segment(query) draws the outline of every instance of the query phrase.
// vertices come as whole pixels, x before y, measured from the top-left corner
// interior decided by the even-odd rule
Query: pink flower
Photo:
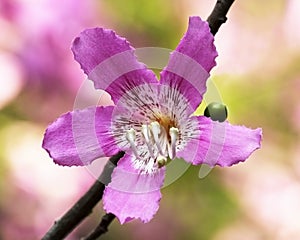
[[[112,175],[112,179],[105,190],[103,198],[105,210],[116,215],[122,224],[133,219],[139,218],[144,222],[150,221],[158,210],[161,197],[160,189],[163,183],[165,174],[165,165],[175,158],[181,158],[195,165],[205,163],[211,165],[230,166],[245,160],[255,150],[260,147],[261,135],[261,129],[252,130],[245,127],[231,125],[227,122],[218,122],[206,117],[192,115],[201,102],[206,89],[206,81],[209,76],[209,72],[215,64],[217,53],[213,44],[214,39],[210,32],[208,24],[197,17],[191,17],[188,30],[175,51],[171,55],[168,65],[161,73],[159,82],[154,73],[138,62],[134,54],[134,50],[125,39],[118,36],[112,31],[100,28],[88,29],[82,32],[74,41],[72,49],[76,60],[80,63],[83,70],[94,83],[96,89],[104,89],[110,94],[115,105],[104,107],[99,106],[81,110],[76,110],[63,115],[48,127],[45,134],[43,145],[57,164],[68,166],[77,165],[87,165],[97,158],[114,155],[121,150],[126,152],[125,156],[120,160]]]

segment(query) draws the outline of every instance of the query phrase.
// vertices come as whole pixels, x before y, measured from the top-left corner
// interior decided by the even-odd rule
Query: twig
[[[81,240],[95,240],[100,237],[100,236],[108,231],[108,227],[113,220],[114,220],[116,216],[110,213],[108,213],[103,216],[99,225],[86,237]]]
[[[58,240],[62,239],[68,235],[77,225],[91,213],[94,207],[102,198],[104,189],[106,184],[110,182],[111,174],[118,161],[124,156],[124,152],[120,151],[119,153],[111,157],[105,166],[103,171],[99,178],[85,194],[69,209],[69,211],[64,214],[62,218],[55,222],[53,226],[49,230],[41,240]]]
[[[219,29],[222,24],[226,22],[227,19],[226,14],[228,13],[229,9],[233,3],[235,1],[233,0],[218,0],[212,12],[208,18],[207,21],[209,24],[211,31],[212,34],[215,35]]]

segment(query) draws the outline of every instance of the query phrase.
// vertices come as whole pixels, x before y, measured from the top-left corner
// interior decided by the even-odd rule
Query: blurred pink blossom
[[[0,28],[5,33],[0,35],[0,51],[14,59],[16,71],[21,71],[23,85],[23,90],[16,103],[18,109],[25,118],[48,122],[61,112],[72,106],[77,91],[85,78],[74,61],[70,48],[70,43],[73,39],[82,29],[93,26],[100,23],[98,1],[89,0],[85,1],[63,0],[65,1],[53,0],[14,0],[10,1],[4,0],[0,0]]]
[[[22,73],[19,66],[18,65],[17,61],[11,56],[7,54],[2,54],[0,53],[0,105],[0,109],[15,97],[16,97],[20,90],[22,86]]]
[[[70,88],[76,91],[83,79],[77,66],[73,61],[73,57],[70,50],[69,45],[74,37],[82,28],[93,25],[96,20],[96,1],[80,1],[66,0],[62,1],[54,0],[43,0],[39,1],[29,0],[18,0],[19,10],[14,22],[12,22],[12,26],[17,32],[22,41],[19,48],[13,51],[22,64],[27,75],[26,80],[30,83],[39,84],[47,92],[52,91],[67,90]]]
[[[284,35],[287,41],[288,46],[295,49],[296,48],[297,48],[299,53],[300,49],[300,21],[299,17],[300,7],[300,1],[298,0],[288,0],[287,3],[285,11],[285,15],[283,21],[283,23]]]
[[[263,229],[264,234],[275,240],[289,239],[297,240],[300,236],[300,224],[299,220],[300,210],[300,185],[299,180],[295,175],[291,174],[291,170],[288,166],[284,165],[277,160],[288,153],[282,153],[274,147],[265,145],[264,149],[256,159],[249,162],[247,168],[242,168],[232,169],[230,175],[226,175],[225,181],[234,189],[246,214],[259,226]]]
[[[2,130],[1,138],[5,140],[4,151],[6,157],[9,161],[10,176],[6,180],[8,187],[3,189],[7,192],[0,205],[0,211],[4,212],[4,218],[5,224],[0,226],[0,232],[3,230],[6,234],[10,234],[8,239],[38,239],[49,229],[55,219],[57,219],[87,190],[95,179],[86,170],[77,168],[70,169],[62,168],[48,161],[48,156],[40,147],[42,135],[42,131],[35,125],[25,122],[19,122]],[[16,138],[17,132],[22,132],[22,135]],[[25,238],[27,232],[30,234],[28,238]]]

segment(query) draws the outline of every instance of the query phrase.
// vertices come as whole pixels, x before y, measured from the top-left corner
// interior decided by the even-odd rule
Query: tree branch
[[[208,18],[207,21],[211,30],[211,32],[214,36],[217,33],[221,25],[226,22],[227,19],[226,14],[228,13],[229,9],[233,3],[235,1],[233,0],[218,0],[212,12]]]
[[[105,166],[103,171],[99,178],[91,187],[60,219],[54,223],[54,224],[45,235],[41,240],[53,240],[53,239],[57,240],[62,239],[68,235],[78,224],[90,214],[95,206],[102,198],[104,189],[105,189],[105,185],[109,183],[111,179],[111,174],[117,163],[124,155],[126,153],[121,151],[119,153],[111,157]]]
[[[86,237],[81,240],[95,240],[99,238],[100,236],[108,231],[108,227],[113,220],[114,220],[116,216],[114,214],[108,213],[109,214],[105,214],[102,218],[101,221],[97,227]]]

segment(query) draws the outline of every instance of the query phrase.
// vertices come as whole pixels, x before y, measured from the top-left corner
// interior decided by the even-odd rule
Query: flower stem
[[[53,239],[57,240],[62,239],[68,235],[78,224],[90,214],[95,206],[102,198],[105,187],[105,183],[110,182],[111,174],[118,161],[124,156],[125,152],[121,151],[115,155],[111,157],[105,166],[103,171],[99,178],[102,181],[97,180],[91,187],[60,219],[54,223],[54,224],[44,236],[41,240],[53,240]]]

